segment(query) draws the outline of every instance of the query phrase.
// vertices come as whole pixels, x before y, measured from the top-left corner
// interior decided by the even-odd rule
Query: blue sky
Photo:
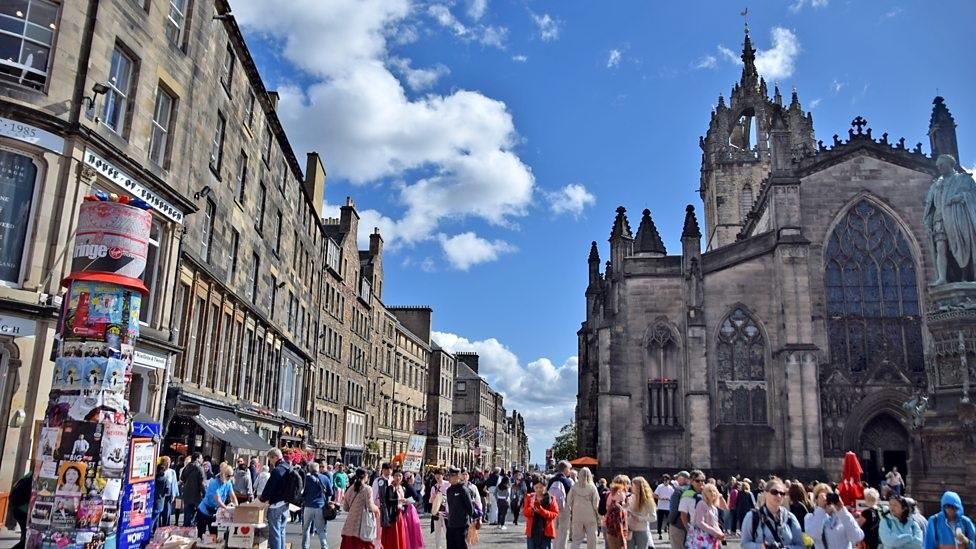
[[[554,433],[573,416],[576,390],[576,332],[582,322],[589,241],[597,240],[604,260],[615,207],[625,205],[635,230],[643,208],[649,208],[669,250],[676,253],[685,203],[699,207],[699,136],[706,131],[711,107],[738,79],[743,28],[742,7],[728,2],[461,0],[293,0],[268,11],[260,0],[235,0],[231,3],[269,89],[281,91],[279,113],[298,156],[311,149],[321,152],[329,175],[326,191],[327,208],[352,195],[367,227],[380,226],[387,243],[385,303],[432,305],[437,340],[448,349],[480,351],[484,374],[527,418],[534,460],[540,460]],[[928,146],[926,132],[933,96],[942,94],[957,122],[962,165],[976,167],[976,81],[972,56],[976,2],[881,1],[797,0],[750,3],[748,17],[761,72],[787,96],[794,85],[804,108],[812,110],[817,138],[829,143],[833,133],[844,135],[855,115],[865,116],[874,131]]]

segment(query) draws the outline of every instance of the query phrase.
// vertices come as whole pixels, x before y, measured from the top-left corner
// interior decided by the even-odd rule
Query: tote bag
[[[364,495],[364,508],[361,517],[361,522],[359,535],[360,539],[369,542],[375,541],[376,533],[376,522],[375,517],[369,506],[369,498],[366,494],[366,490],[362,490],[360,494]]]

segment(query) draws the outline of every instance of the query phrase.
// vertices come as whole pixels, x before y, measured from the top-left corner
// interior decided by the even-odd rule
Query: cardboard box
[[[262,524],[266,522],[266,506],[261,504],[253,503],[244,503],[237,506],[234,515],[234,522],[239,523]]]
[[[236,519],[236,512],[235,508],[231,507],[224,508],[218,508],[216,513],[215,520],[218,523],[226,523],[245,522],[249,521],[240,521]]]
[[[262,545],[266,546],[268,539],[268,532],[267,528],[257,528],[253,525],[239,524],[229,526],[227,534],[227,547],[231,549],[251,549]]]

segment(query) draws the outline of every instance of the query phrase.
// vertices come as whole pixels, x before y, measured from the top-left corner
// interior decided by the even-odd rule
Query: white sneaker
[[[501,526],[500,527],[501,530],[506,530],[507,528],[507,526],[503,526],[505,525]]]

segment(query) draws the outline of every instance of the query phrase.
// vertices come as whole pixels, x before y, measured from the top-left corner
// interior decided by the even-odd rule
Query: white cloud
[[[617,49],[611,49],[608,57],[607,64],[606,63],[607,68],[614,68],[618,66],[621,60],[622,52]]]
[[[508,33],[508,29],[505,27],[493,26],[483,26],[481,30],[479,41],[484,45],[493,46],[501,49],[505,49],[505,43]]]
[[[445,256],[451,265],[457,270],[466,271],[475,265],[496,261],[501,255],[517,251],[516,247],[502,240],[489,241],[478,236],[472,232],[466,232],[449,237],[439,233],[438,238]]]
[[[444,95],[430,94],[418,99],[408,99],[403,86],[420,87],[430,82],[433,75],[403,71],[403,62],[390,57],[386,41],[411,12],[409,0],[335,0],[326,5],[316,0],[297,0],[280,4],[268,11],[259,0],[244,0],[234,3],[238,21],[249,31],[256,31],[281,42],[283,57],[311,77],[312,83],[305,88],[281,86],[278,113],[296,151],[319,150],[330,172],[355,184],[387,184],[401,214],[392,215],[373,210],[359,211],[365,227],[380,226],[387,248],[433,239],[442,220],[477,217],[499,226],[511,225],[512,219],[524,215],[532,200],[535,178],[513,149],[521,142],[506,104],[474,91],[460,89]],[[390,71],[400,65],[400,79]]]
[[[504,50],[504,43],[507,37],[508,29],[503,27],[484,25],[479,24],[471,27],[467,26],[454,16],[446,4],[433,4],[428,7],[427,12],[437,23],[451,31],[455,36],[467,40],[474,40],[484,45],[497,47]]]
[[[842,88],[846,86],[846,83],[840,81],[835,77],[832,82],[831,87],[832,92],[836,94],[840,92]]]
[[[890,19],[899,16],[904,11],[903,8],[896,6],[885,13],[883,17],[885,19]]]
[[[528,56],[527,56],[523,54],[518,54],[513,56],[512,55],[512,60],[519,63],[524,63],[528,61]]]
[[[542,462],[544,458],[544,449],[551,446],[555,435],[562,426],[573,420],[575,410],[578,379],[578,359],[573,355],[559,364],[548,358],[541,358],[523,365],[518,356],[497,339],[471,340],[457,334],[434,331],[432,335],[433,341],[449,352],[476,352],[479,356],[479,374],[487,380],[493,388],[504,395],[504,405],[509,414],[515,408],[524,416],[531,449],[533,462]]]
[[[578,217],[587,206],[591,206],[596,203],[596,197],[588,191],[584,185],[577,183],[569,184],[556,191],[547,193],[545,195],[550,205],[551,211],[557,215],[567,213]]]
[[[712,55],[705,55],[700,58],[694,62],[693,67],[696,69],[711,69],[717,67],[717,58]]]
[[[811,100],[809,104],[809,108],[812,110],[815,109],[821,104],[822,100],[821,98],[816,98],[812,100]]]
[[[392,57],[389,61],[390,66],[396,70],[406,82],[409,88],[414,91],[421,91],[432,87],[441,77],[450,73],[450,70],[444,64],[438,64],[431,68],[427,68],[419,69],[411,67],[411,60],[407,58]]]
[[[531,12],[531,16],[539,31],[541,39],[546,42],[556,40],[559,38],[560,26],[560,22],[547,13],[540,15]]]
[[[825,7],[829,4],[829,0],[795,0],[793,4],[791,4],[789,8],[794,14],[800,11],[808,4],[815,8],[820,8]]]
[[[465,25],[455,18],[448,7],[442,4],[433,4],[428,7],[428,14],[434,18],[440,25],[451,30],[456,36],[467,36],[470,32]]]
[[[483,17],[487,10],[488,6],[488,0],[470,0],[468,6],[467,14],[472,19],[477,21]]]
[[[755,64],[758,72],[768,80],[779,80],[791,76],[794,71],[796,59],[801,50],[799,39],[793,31],[782,27],[773,27],[770,33],[773,47],[765,50],[757,50]],[[718,45],[718,52],[729,61],[741,66],[743,63],[739,55],[723,45]]]

